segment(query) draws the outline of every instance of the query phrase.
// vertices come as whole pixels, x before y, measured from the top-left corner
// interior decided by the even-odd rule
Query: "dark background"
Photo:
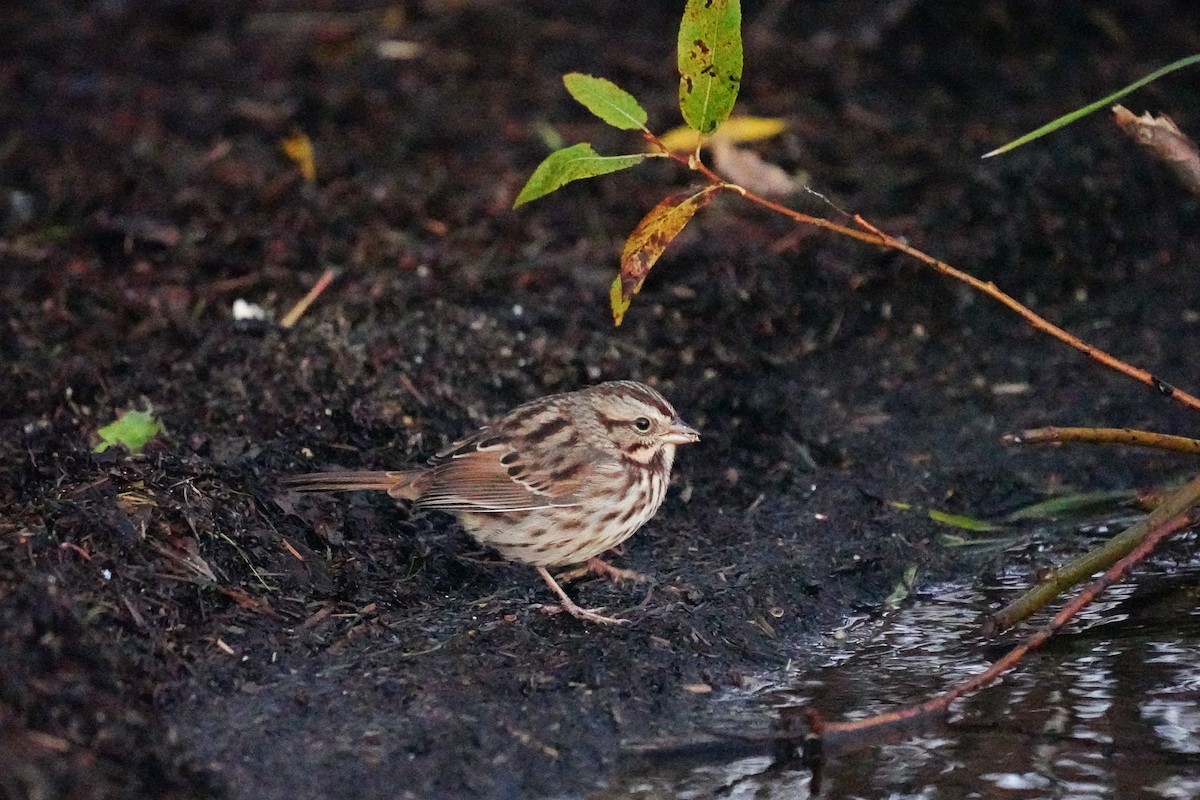
[[[620,329],[612,328],[606,298],[622,240],[647,210],[691,177],[665,163],[577,185],[515,212],[510,202],[547,149],[544,128],[612,154],[641,146],[635,137],[607,129],[568,98],[559,77],[572,69],[607,76],[639,97],[660,132],[677,124],[674,42],[681,3],[435,2],[390,4],[46,3],[17,5],[0,15],[0,694],[0,784],[13,797],[517,797],[589,787],[614,774],[623,741],[684,733],[713,723],[713,700],[792,659],[852,611],[875,611],[911,565],[919,582],[969,576],[995,562],[944,549],[925,508],[991,516],[1059,490],[1153,486],[1185,469],[1177,458],[1095,449],[1005,449],[999,435],[1037,424],[1097,424],[1188,433],[1192,416],[1028,328],[1010,313],[898,256],[801,228],[727,197],[704,211],[656,267]],[[1001,287],[1089,341],[1187,388],[1200,339],[1195,201],[1099,114],[1007,157],[981,162],[978,154],[1200,48],[1194,2],[747,3],[742,113],[786,118],[789,132],[757,148],[851,212]],[[414,518],[382,497],[297,500],[275,490],[276,476],[331,465],[380,469],[413,463],[516,403],[614,377],[658,386],[705,438],[682,452],[666,506],[615,562],[654,576],[651,585],[577,584],[579,602],[635,618],[632,628],[600,629],[537,608],[552,599],[530,568],[500,563],[443,517]],[[96,430],[123,410],[153,406],[168,431],[139,456],[92,453]],[[1196,81],[1190,72],[1161,81],[1124,102],[1196,130]],[[328,266],[341,274],[293,329],[232,319],[236,298],[262,304],[277,321]],[[279,147],[296,130],[313,140],[318,178],[307,184]],[[414,42],[415,58],[380,59],[380,41]]]

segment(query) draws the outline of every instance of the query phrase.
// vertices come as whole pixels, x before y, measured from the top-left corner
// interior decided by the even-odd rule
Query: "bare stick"
[[[1195,456],[1200,456],[1200,439],[1123,428],[1059,427],[1046,427],[1026,430],[1019,434],[1003,436],[1003,441],[1013,444],[1072,443],[1135,446],[1149,448]]]
[[[336,271],[330,267],[322,275],[310,290],[285,316],[280,323],[280,327],[287,328],[293,327],[307,309],[332,281],[336,275]]]

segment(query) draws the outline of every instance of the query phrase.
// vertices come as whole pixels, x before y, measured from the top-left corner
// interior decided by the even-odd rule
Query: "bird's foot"
[[[544,567],[538,566],[536,568],[543,579],[559,599],[559,608],[576,618],[601,624],[626,625],[631,624],[630,620],[606,616],[598,613],[601,609],[585,609],[574,602]]]
[[[648,576],[633,570],[615,567],[598,557],[592,557],[581,565],[558,575],[557,580],[563,583],[570,583],[589,574],[593,574],[605,577],[615,581],[627,580],[641,582],[649,580]]]

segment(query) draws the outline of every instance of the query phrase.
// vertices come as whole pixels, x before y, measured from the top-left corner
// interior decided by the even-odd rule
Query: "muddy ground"
[[[714,699],[789,660],[803,666],[808,645],[854,612],[876,612],[910,565],[919,567],[917,588],[996,566],[945,547],[923,508],[991,516],[1061,489],[1151,486],[1187,471],[1181,459],[1084,449],[1011,450],[999,435],[1040,424],[1101,424],[1189,432],[1194,417],[1037,333],[997,306],[894,255],[805,230],[730,199],[710,207],[656,269],[619,330],[605,307],[619,245],[643,212],[689,178],[666,164],[580,185],[514,212],[510,201],[547,149],[546,130],[615,153],[638,144],[587,116],[560,88],[564,71],[601,73],[637,94],[660,131],[677,124],[673,46],[679,4],[480,2],[374,4],[30,3],[0,14],[0,371],[0,787],[11,797],[520,797],[590,788],[615,774],[624,741],[680,734],[711,725]],[[790,131],[758,149],[849,209],[1002,287],[1084,338],[1183,386],[1193,383],[1200,332],[1196,201],[1098,115],[1007,158],[981,163],[979,153],[1200,47],[1200,8],[1187,2],[989,3],[748,3],[742,112],[786,118]],[[540,607],[553,599],[530,568],[500,562],[442,516],[414,517],[383,498],[296,499],[276,490],[277,476],[326,466],[393,467],[417,461],[506,408],[539,395],[616,377],[655,384],[704,435],[682,453],[666,506],[614,561],[653,576],[650,584],[575,583],[578,600],[636,620],[630,628],[597,628]],[[93,451],[97,429],[123,410],[153,407],[167,429],[142,455]],[[1200,130],[1195,80],[1178,76],[1145,90],[1126,105],[1168,113],[1185,129]],[[341,274],[294,328],[232,318],[235,299],[258,303],[277,321],[328,266]],[[307,183],[279,143],[297,130],[312,138],[318,174]]]

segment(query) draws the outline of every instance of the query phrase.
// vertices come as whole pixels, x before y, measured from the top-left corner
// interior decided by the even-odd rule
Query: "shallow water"
[[[768,755],[639,760],[623,780],[593,796],[649,798],[886,798],[893,799],[977,798],[1089,800],[1096,798],[1200,798],[1200,560],[1187,563],[1165,561],[1139,570],[1136,580],[1113,588],[1066,629],[999,682],[954,704],[948,719],[826,755],[818,787],[809,769],[797,764],[774,764]],[[763,732],[782,709],[811,705],[829,720],[864,716],[927,698],[988,666],[1038,620],[995,642],[978,636],[979,618],[1017,595],[1023,586],[1014,576],[985,587],[943,587],[878,620],[860,621],[819,645],[824,663],[815,670],[765,676],[758,690],[717,700],[715,728]]]

